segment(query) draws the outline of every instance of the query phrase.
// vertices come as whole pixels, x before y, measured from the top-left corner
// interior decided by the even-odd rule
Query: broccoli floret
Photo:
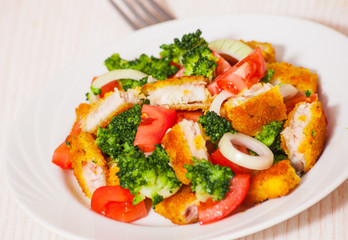
[[[279,135],[283,128],[284,123],[279,121],[272,121],[267,125],[263,126],[263,130],[255,136],[255,138],[263,143],[267,146],[270,147],[273,143],[274,142],[277,135]]]
[[[271,79],[274,74],[274,70],[272,69],[267,69],[267,73],[266,74],[260,81],[261,82],[268,83]]]
[[[161,45],[160,48],[163,49],[160,53],[160,56],[164,59],[171,62],[181,65],[182,63],[182,57],[184,53],[193,48],[202,44],[208,45],[204,38],[200,37],[202,33],[200,29],[197,29],[195,33],[191,33],[183,35],[180,41],[178,38],[174,38],[174,43]]]
[[[144,86],[148,81],[148,77],[145,77],[139,80],[127,79],[122,79],[118,80],[123,90],[126,91],[133,88],[140,87]]]
[[[113,54],[112,56],[105,60],[105,64],[108,70],[110,71],[118,69],[134,69],[146,73],[144,74],[152,75],[155,79],[162,80],[166,79],[170,76],[174,75],[178,70],[178,66],[172,65],[170,61],[164,59],[160,59],[152,56],[150,57],[145,54],[143,54],[137,59],[130,61],[121,58],[119,54]]]
[[[184,65],[184,70],[185,68],[184,74],[188,76],[195,75],[202,75],[205,77],[212,79],[214,76],[215,69],[217,65],[218,58],[213,56],[212,52],[207,46],[207,44],[202,44],[202,45],[195,47],[192,49],[183,54],[183,58],[182,61]]]
[[[201,124],[205,131],[206,136],[209,137],[211,142],[215,144],[217,144],[224,134],[229,132],[234,133],[236,132],[232,127],[231,123],[226,119],[223,117],[216,114],[215,112],[211,111],[207,111],[205,115],[200,116],[198,122],[199,123]]]
[[[97,132],[97,136],[96,143],[103,153],[109,156],[114,160],[123,150],[123,143],[133,144],[135,137],[137,129],[141,121],[141,105],[137,104],[131,108],[121,113],[113,118],[106,128],[98,128]]]
[[[263,126],[263,130],[255,136],[255,138],[263,143],[270,148],[274,155],[274,163],[275,163],[281,160],[287,159],[287,157],[284,151],[281,147],[281,139],[280,134],[281,132],[284,128],[284,122],[280,121],[272,121],[267,125]]]
[[[219,165],[215,165],[204,159],[200,160],[193,158],[193,165],[183,165],[187,170],[186,176],[191,182],[191,189],[196,192],[196,196],[200,201],[205,202],[209,197],[216,201],[224,199],[226,195],[229,191],[229,187],[231,183],[231,179],[234,175],[234,172],[228,167],[221,166]]]
[[[175,173],[169,164],[169,157],[163,148],[158,143],[152,154],[147,159],[144,153],[140,151],[138,147],[131,144],[125,143],[123,151],[116,160],[120,171],[116,174],[119,178],[120,184],[123,188],[129,189],[131,193],[135,196],[133,200],[133,204],[137,204],[146,197],[151,198],[154,206],[161,202],[165,196],[167,197],[175,193],[180,187],[181,183],[176,176]]]

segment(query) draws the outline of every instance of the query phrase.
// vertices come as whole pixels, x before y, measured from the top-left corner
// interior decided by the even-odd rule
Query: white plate
[[[18,202],[28,214],[47,227],[65,236],[86,239],[156,239],[160,236],[167,239],[216,239],[241,237],[269,227],[294,216],[317,202],[333,190],[348,177],[347,151],[348,135],[348,103],[346,94],[348,70],[346,63],[348,56],[348,38],[328,28],[315,23],[297,19],[275,16],[234,15],[174,21],[146,28],[112,44],[80,61],[50,81],[25,109],[14,125],[6,146],[6,169],[8,184]],[[83,197],[70,170],[64,171],[51,163],[51,157],[54,150],[66,137],[75,118],[74,108],[84,100],[92,77],[106,72],[103,62],[107,57],[116,52],[120,53],[122,57],[131,59],[143,53],[158,55],[161,43],[171,43],[174,37],[179,37],[188,32],[194,32],[197,28],[201,29],[205,38],[209,41],[221,38],[252,40],[271,42],[275,47],[278,60],[309,68],[318,73],[320,80],[320,97],[327,114],[328,124],[328,140],[324,151],[318,162],[308,174],[302,178],[300,185],[288,196],[266,202],[241,213],[230,216],[216,223],[202,226],[198,224],[177,226],[153,212],[147,217],[132,224],[125,224],[108,219],[89,210],[88,201]]]

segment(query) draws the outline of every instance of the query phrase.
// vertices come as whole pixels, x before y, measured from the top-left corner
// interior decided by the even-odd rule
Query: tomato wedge
[[[231,66],[229,62],[225,60],[222,56],[214,51],[212,51],[213,56],[218,58],[216,70],[215,68],[215,75],[216,77],[227,71],[227,70],[232,67]]]
[[[118,221],[125,222],[131,222],[136,220],[147,216],[147,212],[144,201],[141,202],[136,205],[132,205],[132,201],[134,197],[127,189],[123,189],[121,186],[104,186],[99,188],[93,193],[91,201],[91,209],[96,212]]]
[[[252,170],[238,165],[229,160],[225,157],[223,155],[218,148],[211,156],[212,163],[214,164],[218,164],[222,166],[226,166],[231,168],[235,173],[251,173],[252,171]],[[245,150],[240,148],[239,150],[245,153],[248,153],[245,147],[244,146]]]
[[[177,111],[177,119],[175,123],[178,123],[182,121],[183,119],[190,120],[197,122],[198,121],[200,116],[204,114],[203,113],[201,110],[191,111],[181,110],[183,111]]]
[[[70,159],[70,154],[68,144],[67,146],[66,141],[65,141],[59,145],[55,150],[53,154],[52,160],[52,164],[53,163],[60,167],[64,169],[68,169],[71,168],[72,163]]]
[[[175,72],[177,73],[173,76],[174,78],[179,77],[185,76],[184,73],[185,70],[183,65],[178,71],[179,72]]]
[[[246,88],[250,88],[254,84],[258,83],[267,72],[265,61],[262,55],[261,49],[258,46],[253,52],[223,73],[216,77],[212,83],[208,85],[208,89],[212,95],[216,95],[223,90],[228,90],[235,94],[239,93],[241,91]]]
[[[135,137],[134,146],[138,146],[142,151],[146,152],[150,152],[155,150],[155,144],[159,144],[164,136],[166,132],[169,128],[173,126],[177,117],[175,110],[165,108],[151,105],[143,105],[142,110],[142,120],[139,126]]]
[[[214,222],[223,218],[228,215],[240,205],[243,201],[248,191],[250,184],[250,174],[236,174],[231,180],[230,190],[224,199],[220,201],[214,201],[210,199],[206,202],[200,204],[198,208],[198,216],[200,224],[205,224],[209,223]]]
[[[312,94],[308,97],[304,96],[306,95],[300,96],[299,96],[289,99],[284,102],[287,110],[287,113],[291,112],[294,108],[297,103],[302,102],[306,102],[311,103],[318,100],[318,95],[316,94]]]
[[[115,81],[112,81],[108,83],[101,87],[101,92],[100,96],[101,98],[107,93],[112,91],[116,88],[120,90],[121,88],[117,80],[113,80]],[[98,78],[96,77],[93,78],[91,83],[92,83]]]

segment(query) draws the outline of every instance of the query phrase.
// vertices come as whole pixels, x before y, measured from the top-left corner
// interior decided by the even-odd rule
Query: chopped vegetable
[[[121,58],[119,54],[112,54],[112,56],[105,60],[105,65],[109,71],[120,69],[132,69],[137,70],[146,74],[151,75],[155,78],[159,80],[163,80],[168,78],[169,76],[173,76],[178,70],[177,66],[171,64],[171,61],[163,58],[160,59],[152,56],[150,57],[145,54],[143,54],[137,59],[130,61]],[[123,79],[128,79],[127,77]]]
[[[201,124],[205,131],[206,136],[209,137],[210,141],[215,144],[217,144],[224,134],[228,132],[232,133],[236,132],[233,129],[231,124],[228,120],[223,117],[216,114],[216,113],[211,111],[207,111],[206,114],[201,116],[197,122]]]
[[[133,200],[133,204],[136,204],[140,202],[146,197],[151,198],[154,206],[162,201],[163,199],[172,195],[179,189],[181,185],[169,163],[169,158],[166,152],[160,145],[156,145],[156,148],[151,155],[147,159],[143,151],[142,153],[136,145],[135,147],[125,143],[123,147],[124,149],[122,153],[118,156],[116,161],[119,168],[117,175],[119,177],[120,185],[124,188],[129,189],[131,193],[136,196]]]
[[[229,167],[224,167],[219,165],[215,165],[204,159],[198,160],[194,158],[193,160],[194,164],[192,165],[183,165],[187,170],[186,177],[191,181],[192,187],[191,185],[192,191],[196,192],[196,196],[201,202],[205,202],[207,199],[211,198],[215,201],[224,199],[229,189],[230,183],[230,179],[235,175]]]
[[[127,110],[121,113],[113,118],[106,128],[98,128],[97,135],[96,143],[103,153],[109,155],[112,159],[116,159],[118,155],[123,151],[123,144],[126,143],[133,145],[137,129],[141,121],[141,105],[138,104]]]
[[[198,28],[195,33],[191,33],[183,35],[180,41],[178,38],[174,38],[174,43],[161,45],[160,48],[163,49],[160,53],[160,55],[164,60],[172,62],[179,65],[182,65],[182,57],[184,53],[197,46],[199,46],[203,44],[207,44],[207,43],[201,36],[202,32]]]
[[[139,147],[142,151],[146,152],[150,152],[155,150],[155,145],[160,143],[163,137],[166,132],[174,123],[176,119],[176,111],[174,110],[168,109],[161,107],[149,105],[143,105],[141,112],[142,114],[142,119],[140,124],[137,130],[134,142],[134,145]]]
[[[210,200],[204,203],[200,203],[198,210],[198,216],[200,224],[205,224],[209,223],[214,222],[223,218],[228,215],[238,207],[243,201],[248,191],[250,184],[250,174],[236,174],[231,180],[229,191],[224,199],[220,201],[215,202]]]
[[[140,202],[136,205],[131,205],[134,197],[127,189],[124,189],[120,186],[104,186],[97,189],[93,194],[91,200],[91,209],[96,212],[118,221],[125,222],[131,222],[147,216],[147,212],[144,201]]]

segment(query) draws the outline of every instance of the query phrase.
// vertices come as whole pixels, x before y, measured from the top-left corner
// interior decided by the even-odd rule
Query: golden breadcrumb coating
[[[118,176],[116,175],[119,170],[118,165],[117,167],[117,163],[110,163],[108,164],[109,168],[109,169],[107,177],[107,185],[113,186],[117,186],[120,185]]]
[[[271,79],[271,82],[278,80],[284,84],[290,84],[302,91],[310,90],[312,93],[316,93],[318,88],[318,78],[317,74],[313,73],[308,69],[301,67],[296,67],[288,63],[282,62],[280,63],[273,63],[267,64],[267,67],[274,70],[274,74]]]
[[[190,180],[185,177],[187,171],[184,167],[185,164],[193,164],[192,156],[188,146],[188,144],[184,134],[180,126],[177,124],[172,127],[170,131],[167,132],[162,140],[162,144],[165,150],[170,158],[170,164],[175,172],[179,180],[184,184],[189,184]]]
[[[95,189],[106,183],[106,179],[107,169],[106,162],[91,133],[82,132],[78,135],[73,135],[69,138],[70,146],[70,156],[72,163],[74,174],[82,190],[87,197],[91,198],[93,193]],[[89,170],[95,170],[92,172],[92,176],[87,176],[85,170],[84,166],[87,166]],[[94,182],[94,176],[101,176],[101,181]],[[101,172],[98,171],[101,170]]]
[[[273,165],[268,169],[259,171],[255,171],[251,176],[251,180],[249,190],[245,199],[245,203],[250,204],[255,204],[264,201],[268,199],[277,198],[286,195],[294,188],[298,185],[300,181],[300,177],[296,173],[295,169],[291,165],[289,160],[283,160]]]
[[[90,108],[90,104],[86,103],[81,103],[75,110],[76,115],[76,119],[72,128],[71,132],[78,127],[79,129],[81,125],[81,118],[85,116],[89,112]]]
[[[188,185],[183,185],[179,191],[175,194],[169,198],[165,198],[162,202],[156,205],[154,211],[173,222],[175,224],[183,225],[186,224],[194,223],[198,221],[198,209],[197,209],[199,202],[197,199],[195,194],[191,191],[191,187]]]
[[[88,113],[82,116],[81,121],[81,127],[83,131],[86,131],[87,121],[87,117],[97,113],[99,111],[100,107],[108,97],[115,93],[113,92],[109,92],[104,95],[104,97],[100,99],[96,102],[92,104]],[[127,110],[133,106],[134,105],[129,103],[125,103],[116,109],[103,120],[96,125],[92,130],[88,131],[89,132],[96,134],[99,127],[106,127],[113,117],[117,115],[122,112]]]
[[[203,76],[182,76],[184,77],[180,77],[172,78],[168,79],[145,84],[142,88],[142,92],[146,95],[150,94],[148,93],[155,90],[161,88],[172,85],[180,85],[184,83],[204,82],[207,83],[208,83],[209,80]]]
[[[320,101],[317,101],[312,103],[310,110],[310,119],[307,125],[303,130],[303,133],[305,137],[303,141],[299,146],[297,150],[299,153],[303,153],[305,162],[303,171],[307,172],[313,167],[320,155],[323,150],[327,132],[326,125],[326,117]],[[285,123],[284,128],[288,127],[298,107],[303,103],[296,104],[296,105],[293,111],[289,113],[288,119]],[[285,152],[290,155],[286,142],[283,135],[281,135],[281,145]]]
[[[250,41],[246,42],[242,41],[243,42],[252,48],[255,49],[258,47],[260,47],[262,54],[266,62],[271,63],[275,62],[276,60],[275,51],[271,43],[263,42]]]
[[[250,136],[254,136],[261,131],[263,126],[266,125],[272,121],[279,121],[283,120],[287,118],[286,111],[286,107],[283,102],[283,98],[279,91],[279,87],[276,86],[265,92],[253,97],[249,99],[245,102],[234,107],[232,99],[228,100],[223,106],[226,114],[226,118],[232,123],[233,128],[239,132]]]

